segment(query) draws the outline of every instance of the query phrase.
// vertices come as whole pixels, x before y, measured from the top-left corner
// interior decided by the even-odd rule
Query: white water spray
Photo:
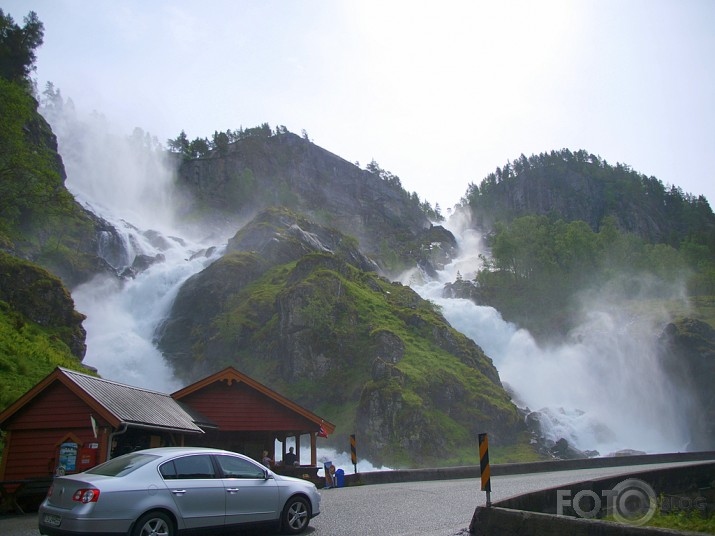
[[[503,382],[512,389],[517,405],[541,412],[541,421],[550,440],[564,438],[579,449],[595,449],[604,454],[624,448],[655,452],[683,450],[688,436],[680,415],[683,411],[655,359],[653,322],[625,318],[616,308],[593,304],[585,322],[574,333],[573,342],[550,348],[541,348],[528,332],[504,321],[494,308],[477,306],[467,300],[441,298],[443,283],[454,281],[459,273],[464,279],[472,279],[481,265],[480,254],[487,252],[478,233],[468,228],[458,212],[450,220],[451,229],[459,238],[462,254],[431,282],[415,269],[402,279],[425,297],[440,305],[449,323],[478,343],[495,362]],[[209,245],[191,240],[189,229],[177,229],[172,209],[175,200],[171,173],[141,131],[129,139],[110,134],[102,119],[96,116],[81,125],[74,117],[48,115],[59,142],[68,175],[67,186],[80,202],[113,225],[124,239],[124,257],[110,259],[118,270],[130,265],[137,254],[163,258],[132,279],[98,278],[72,291],[77,309],[86,314],[87,348],[85,363],[96,367],[105,378],[169,393],[180,387],[152,340],[156,326],[165,317],[181,284],[217,257],[198,254]],[[338,453],[323,451],[320,458],[338,458]]]
[[[88,316],[83,325],[87,331],[85,364],[95,367],[103,377],[132,385],[170,393],[181,386],[153,342],[155,328],[165,317],[182,283],[210,263],[220,252],[189,238],[189,229],[180,229],[175,222],[173,207],[176,197],[171,169],[150,138],[137,129],[129,139],[112,133],[103,118],[97,115],[81,120],[70,110],[46,114],[56,134],[67,173],[66,186],[80,203],[112,225],[122,238],[123,252],[105,251],[103,257],[120,273],[130,267],[138,255],[151,260],[152,264],[133,278],[119,280],[110,276],[99,276],[73,290],[72,294],[77,310]]]
[[[602,456],[625,448],[649,452],[671,452],[684,450],[689,438],[687,427],[682,416],[684,409],[656,357],[657,322],[664,318],[631,318],[613,304],[592,302],[585,321],[572,333],[570,342],[547,348],[541,347],[527,331],[505,321],[494,308],[474,305],[470,300],[441,298],[443,285],[456,279],[458,271],[466,279],[471,279],[481,266],[479,255],[488,253],[475,231],[468,229],[458,213],[449,223],[458,238],[462,255],[440,273],[437,280],[427,281],[413,272],[403,275],[403,281],[411,285],[424,297],[438,304],[453,327],[470,337],[492,358],[503,382],[512,392],[517,406],[537,412],[547,439],[554,441],[563,438],[580,450],[597,450]]]

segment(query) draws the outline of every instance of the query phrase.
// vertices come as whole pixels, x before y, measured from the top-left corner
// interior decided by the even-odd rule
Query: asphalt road
[[[486,494],[480,491],[480,479],[449,480],[379,485],[327,490],[322,491],[321,514],[311,522],[312,530],[305,533],[315,536],[350,536],[373,535],[408,536],[451,536],[467,534],[467,530],[476,507],[486,505]],[[650,465],[579,470],[492,477],[492,490],[491,497],[493,502],[529,492],[579,481],[621,474],[627,475],[641,471],[681,464],[654,464]]]
[[[305,534],[313,536],[362,536],[379,535],[402,536],[448,536],[465,535],[476,506],[485,504],[485,493],[480,491],[480,481],[476,479],[449,480],[374,485],[322,490],[321,514],[314,519]],[[681,464],[654,464],[624,467],[591,469],[492,477],[492,502],[536,490],[580,481],[620,474],[628,475],[644,470],[688,464],[692,461]],[[36,513],[22,516],[0,516],[0,536],[38,536]],[[268,533],[252,531],[245,536],[256,536]]]

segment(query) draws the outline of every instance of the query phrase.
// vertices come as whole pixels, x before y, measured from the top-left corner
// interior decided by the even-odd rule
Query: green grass
[[[4,409],[26,392],[58,366],[86,372],[79,361],[71,353],[68,347],[63,343],[48,329],[44,329],[14,313],[5,306],[0,308],[0,410]]]
[[[375,389],[385,394],[390,390],[402,406],[401,415],[413,425],[413,420],[423,422],[428,434],[447,439],[448,451],[434,457],[442,465],[473,464],[478,451],[471,440],[476,425],[498,419],[503,422],[516,422],[519,417],[505,392],[486,375],[496,374],[489,359],[465,337],[450,328],[435,305],[422,299],[410,288],[361,271],[330,254],[311,254],[296,262],[272,268],[228,298],[222,312],[212,324],[217,337],[234,342],[236,366],[259,381],[269,381],[277,391],[304,404],[336,425],[335,442],[355,431],[358,405],[364,389]],[[286,381],[282,376],[278,360],[266,359],[255,363],[251,355],[275,353],[275,333],[283,319],[282,302],[296,304],[293,320],[296,336],[305,339],[315,354],[323,357],[330,373],[319,379],[320,388],[316,389],[316,378]],[[377,354],[375,346],[382,333],[391,335],[402,344],[402,359],[394,365],[395,378],[372,381],[372,363]],[[390,446],[390,464],[409,466],[412,455],[394,440]],[[523,445],[512,447],[503,459],[523,461],[534,459],[526,438]],[[450,408],[434,406],[434,395],[447,389],[457,394]],[[450,334],[442,337],[455,347],[454,354],[440,346],[439,332]],[[252,264],[245,254],[232,254],[230,261]],[[332,393],[327,404],[324,392]]]
[[[647,524],[649,526],[672,529],[682,531],[700,532],[707,534],[715,534],[715,516],[712,515],[705,517],[698,511],[696,512],[657,513]]]
[[[691,515],[681,514],[672,514],[665,516],[657,516],[648,524],[660,528],[666,528],[684,531],[699,532],[707,534],[715,534],[715,518],[711,517],[707,518],[702,518],[695,514]]]
[[[523,432],[517,442],[513,445],[503,446],[490,444],[489,452],[490,464],[524,463],[544,461],[550,459],[540,454],[539,454],[534,446],[529,443],[530,435],[528,432]]]
[[[687,509],[683,509],[671,511],[663,511],[663,508],[668,504],[662,494],[658,500],[658,506],[654,516],[644,524],[645,527],[651,527],[667,529],[678,531],[703,533],[706,534],[715,534],[715,515],[709,514],[703,509],[711,502],[702,497],[696,500],[686,500]],[[616,520],[614,516],[607,516],[602,520],[621,524],[621,520]]]
[[[690,301],[692,308],[692,317],[707,323],[715,329],[715,296],[698,296],[696,297],[691,297]]]
[[[715,296],[691,296],[684,300],[667,300],[663,299],[641,300],[634,300],[629,306],[633,313],[643,315],[650,314],[654,311],[666,311],[673,321],[689,318],[696,319],[706,323],[715,328]]]

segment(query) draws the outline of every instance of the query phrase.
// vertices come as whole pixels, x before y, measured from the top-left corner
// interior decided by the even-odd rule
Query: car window
[[[158,456],[149,454],[131,453],[113,459],[88,470],[87,473],[96,474],[107,476],[120,477],[130,473],[153,460],[157,459]]]
[[[176,469],[173,460],[168,462],[161,465],[159,469],[161,474],[164,479],[176,479],[177,477]]]
[[[216,458],[223,474],[224,478],[265,478],[265,468],[251,462],[235,456],[219,455]]]
[[[216,478],[216,474],[211,459],[210,455],[195,455],[178,458],[161,465],[160,472],[165,479],[207,479]]]

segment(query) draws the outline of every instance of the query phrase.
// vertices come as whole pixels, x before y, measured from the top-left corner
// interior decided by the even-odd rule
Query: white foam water
[[[471,279],[481,266],[481,255],[488,255],[488,250],[461,213],[450,222],[451,231],[458,237],[461,254],[432,281],[412,270],[401,278],[423,296],[440,306],[444,315],[453,327],[473,339],[493,361],[504,384],[509,388],[517,405],[538,413],[545,439],[553,441],[563,438],[580,450],[596,450],[603,455],[628,448],[648,452],[672,452],[685,450],[690,436],[682,413],[688,409],[687,401],[674,390],[656,355],[656,343],[662,318],[656,315],[634,319],[612,304],[592,301],[581,325],[573,331],[567,342],[549,347],[541,347],[529,332],[505,321],[495,308],[475,305],[471,300],[442,298],[443,283],[455,281],[458,272],[464,279]]]

